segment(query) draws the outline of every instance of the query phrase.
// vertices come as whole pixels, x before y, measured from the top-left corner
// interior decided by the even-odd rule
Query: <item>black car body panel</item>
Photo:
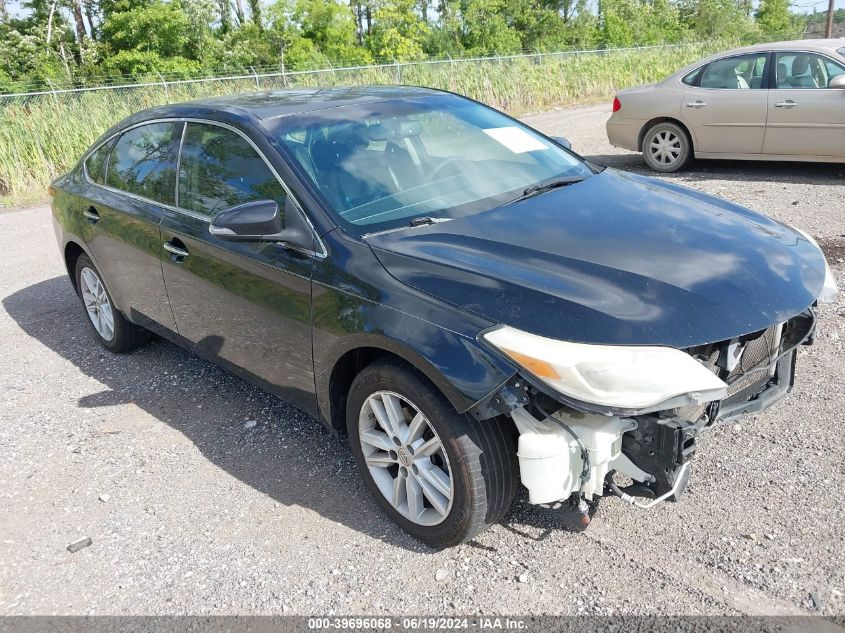
[[[345,415],[340,404],[333,410],[330,388],[332,373],[340,359],[356,350],[367,348],[386,351],[404,358],[425,374],[444,394],[458,411],[463,412],[505,383],[517,371],[508,362],[479,344],[477,333],[495,324],[485,319],[461,311],[427,294],[409,287],[393,277],[380,265],[368,245],[338,229],[323,237],[329,250],[329,257],[316,261],[313,276],[313,342],[316,385],[320,412],[324,419],[338,421],[337,415]]]
[[[369,236],[365,238],[390,273],[409,285],[487,319],[547,337],[582,343],[629,345],[661,345],[682,348],[729,339],[785,321],[812,304],[823,286],[824,264],[818,249],[796,231],[730,203],[643,177],[607,170],[593,178],[500,208],[439,224]]]

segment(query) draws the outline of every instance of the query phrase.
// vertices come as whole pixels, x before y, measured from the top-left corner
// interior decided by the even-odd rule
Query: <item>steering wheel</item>
[[[429,182],[433,182],[440,179],[442,173],[447,167],[454,166],[461,164],[464,160],[454,157],[448,158],[435,168],[433,172],[430,175],[428,179]]]

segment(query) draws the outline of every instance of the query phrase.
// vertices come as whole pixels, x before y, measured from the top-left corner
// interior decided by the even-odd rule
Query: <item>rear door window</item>
[[[283,213],[286,193],[279,181],[259,154],[246,139],[231,130],[210,124],[188,123],[181,151],[178,181],[178,206],[210,218],[235,205],[258,200],[275,200],[278,204]]]
[[[140,126],[131,129],[120,136],[110,156],[106,173],[106,182],[108,186],[164,204],[174,204],[174,194],[175,152],[173,150],[173,139],[177,123],[164,122]]]
[[[732,57],[711,62],[703,70],[699,85],[703,88],[730,89],[759,89],[763,87],[763,77],[767,57],[766,53],[752,54]]]

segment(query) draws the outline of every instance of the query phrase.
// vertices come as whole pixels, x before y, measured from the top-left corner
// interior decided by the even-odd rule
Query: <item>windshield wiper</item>
[[[557,179],[547,182],[526,187],[521,195],[510,201],[511,203],[527,199],[554,189],[564,187],[584,180],[583,176]]]
[[[452,218],[438,218],[427,216],[420,216],[411,219],[409,223],[409,227],[415,227],[445,222],[449,221]]]

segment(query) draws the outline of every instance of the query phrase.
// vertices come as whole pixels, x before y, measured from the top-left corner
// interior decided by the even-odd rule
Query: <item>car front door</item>
[[[294,203],[274,171],[247,137],[233,128],[210,122],[187,122],[179,158],[176,208],[166,212],[162,221],[162,241],[169,255],[163,262],[164,278],[179,334],[199,347],[199,352],[218,357],[264,380],[274,391],[303,408],[313,411],[315,401],[311,338],[311,279],[313,256],[286,248],[275,242],[231,242],[210,234],[210,222],[217,213],[245,202],[273,199],[281,210]]]
[[[827,156],[845,156],[845,89],[829,88],[830,81],[839,76],[845,75],[845,65],[823,55],[799,52],[776,52],[775,57],[775,86],[769,92],[768,104],[769,108],[764,147],[764,154]]]
[[[135,322],[155,329],[156,323],[175,331],[175,323],[167,298],[162,275],[161,261],[162,251],[159,225],[166,206],[174,203],[176,153],[182,123],[156,122],[129,128],[116,139],[111,139],[91,153],[85,163],[88,191],[82,212],[86,219],[82,236],[89,248],[117,305]]]
[[[688,86],[681,106],[680,116],[692,130],[696,153],[720,154],[757,154],[762,151],[765,129],[767,105],[765,68],[769,54],[762,52],[730,57],[714,61],[684,78],[684,83]]]

